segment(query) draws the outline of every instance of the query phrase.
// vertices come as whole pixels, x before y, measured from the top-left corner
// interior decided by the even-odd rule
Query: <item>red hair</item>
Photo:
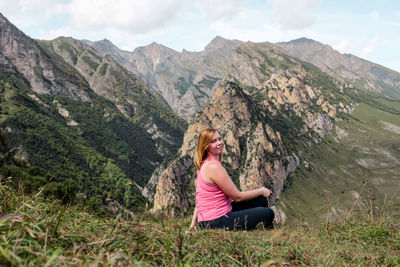
[[[198,169],[199,169],[206,158],[207,156],[207,150],[212,140],[212,136],[218,131],[212,128],[208,128],[208,129],[203,130],[200,134],[198,138],[197,148],[196,150],[194,162]],[[221,160],[222,156],[222,154],[219,155],[219,160]]]

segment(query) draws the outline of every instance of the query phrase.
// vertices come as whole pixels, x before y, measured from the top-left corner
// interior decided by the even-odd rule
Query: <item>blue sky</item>
[[[154,41],[176,50],[200,51],[217,35],[230,39],[258,42],[272,42],[287,41],[302,37],[310,38],[333,47],[342,53],[350,53],[400,72],[400,1],[396,0],[346,0],[206,0],[67,0],[0,0],[0,12],[21,30],[31,37],[41,39],[53,39],[59,36],[71,36],[78,39],[88,39],[94,41],[107,38],[120,48],[126,50],[132,50],[139,46],[146,45]]]

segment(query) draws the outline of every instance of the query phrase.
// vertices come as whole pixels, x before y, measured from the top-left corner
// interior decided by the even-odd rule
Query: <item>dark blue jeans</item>
[[[266,198],[262,196],[253,199],[248,201],[238,202],[232,202],[232,211],[221,217],[214,220],[200,222],[199,225],[201,229],[217,229],[221,228],[229,230],[250,230],[255,229],[258,224],[262,223],[265,228],[273,229],[273,225],[274,213],[272,209],[268,208],[268,202]]]

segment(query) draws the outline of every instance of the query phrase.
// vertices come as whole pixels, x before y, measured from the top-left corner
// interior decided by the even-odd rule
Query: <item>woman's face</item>
[[[210,155],[216,157],[218,157],[222,152],[224,147],[224,143],[219,133],[216,131],[213,135],[211,141],[211,142],[207,150]]]

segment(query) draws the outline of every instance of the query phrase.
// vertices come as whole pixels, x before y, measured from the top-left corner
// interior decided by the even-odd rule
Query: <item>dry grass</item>
[[[13,205],[9,205],[4,201],[0,202],[3,213],[9,214],[0,218],[0,265],[24,266],[28,265],[57,266],[61,265],[84,266],[124,266],[128,265],[149,266],[159,265],[176,266],[207,266],[211,265],[234,266],[312,266],[373,265],[398,266],[400,262],[400,228],[398,207],[386,205],[385,210],[373,217],[366,212],[366,218],[361,212],[327,225],[301,227],[289,226],[278,226],[273,230],[261,229],[249,232],[232,232],[221,230],[201,230],[193,232],[186,232],[190,218],[165,218],[147,213],[140,214],[132,221],[125,220],[121,216],[102,218],[86,211],[84,207],[76,206],[63,206],[57,201],[52,201],[42,198],[40,193],[32,196],[24,196],[3,185],[0,189],[1,199],[14,199]]]

